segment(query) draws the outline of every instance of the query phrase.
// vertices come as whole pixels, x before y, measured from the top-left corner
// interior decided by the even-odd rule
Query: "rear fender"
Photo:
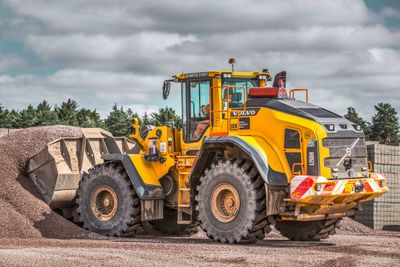
[[[193,193],[203,172],[209,167],[215,159],[217,153],[227,149],[227,147],[233,147],[246,154],[254,163],[257,169],[267,185],[278,186],[287,186],[288,184],[287,176],[282,172],[271,169],[268,162],[267,154],[255,139],[255,138],[247,136],[246,137],[232,136],[223,136],[219,137],[206,137],[203,142],[194,165],[191,172],[189,181]]]

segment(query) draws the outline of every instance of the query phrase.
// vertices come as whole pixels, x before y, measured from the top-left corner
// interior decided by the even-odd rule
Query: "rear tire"
[[[141,206],[140,201],[122,165],[115,163],[105,163],[94,167],[90,169],[88,174],[85,174],[79,184],[79,188],[77,191],[76,209],[79,220],[85,229],[104,235],[117,236],[129,235],[134,234],[141,229]]]
[[[210,239],[223,243],[254,242],[265,238],[265,232],[269,230],[267,223],[266,212],[266,196],[265,183],[254,166],[250,162],[235,160],[233,161],[220,161],[216,164],[213,164],[200,179],[200,183],[197,187],[196,198],[196,210],[198,220],[202,229]]]
[[[191,224],[178,224],[177,221],[177,210],[168,208],[164,208],[164,219],[160,220],[158,220],[150,221],[150,224],[157,230],[162,233],[167,235],[178,236],[190,236],[195,234],[198,233],[198,228],[199,228],[197,223]]]
[[[276,221],[275,227],[282,235],[293,241],[319,241],[322,239],[327,239],[331,235],[335,234],[335,229],[338,224],[340,220],[336,219],[331,220],[311,221]]]

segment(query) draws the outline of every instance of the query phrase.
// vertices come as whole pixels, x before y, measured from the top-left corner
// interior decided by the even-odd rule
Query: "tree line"
[[[146,113],[140,116],[131,110],[114,104],[109,114],[103,120],[97,111],[79,107],[78,103],[74,99],[69,99],[59,105],[51,106],[48,102],[44,100],[36,106],[30,105],[21,110],[9,110],[0,104],[0,128],[22,128],[38,126],[59,125],[68,125],[80,127],[97,127],[106,129],[116,136],[123,136],[128,134],[129,127],[132,125],[133,117],[138,117],[140,125],[153,125],[158,126],[172,123],[180,129],[182,126],[182,120],[180,116],[176,114],[175,110],[169,107],[159,109],[158,112]],[[360,117],[354,107],[348,107],[347,112],[344,117],[353,122],[361,126],[366,136],[367,140],[376,141],[388,144],[398,144],[400,141],[400,132],[399,119],[396,111],[394,107],[387,103],[380,103],[375,106],[376,112],[369,121]]]
[[[376,113],[372,116],[370,121],[368,121],[359,116],[356,110],[352,107],[348,107],[347,112],[344,117],[353,122],[361,126],[363,130],[367,140],[374,141],[378,141],[381,143],[398,145],[400,141],[400,132],[399,119],[396,111],[394,107],[387,103],[379,103],[374,106]]]
[[[126,136],[133,122],[133,117],[138,117],[141,125],[149,124],[157,126],[172,123],[180,129],[182,126],[182,120],[171,107],[160,108],[157,112],[148,113],[146,112],[141,116],[129,109],[114,104],[110,112],[103,120],[96,109],[92,110],[79,107],[78,103],[73,99],[69,99],[59,105],[51,106],[45,99],[36,106],[30,105],[21,110],[9,110],[0,104],[0,128],[7,128],[14,129],[38,126],[61,125],[67,125],[86,128],[99,127],[107,130],[116,136]]]

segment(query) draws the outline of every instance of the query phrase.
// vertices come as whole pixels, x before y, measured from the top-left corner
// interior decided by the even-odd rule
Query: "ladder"
[[[178,156],[177,159],[178,181],[178,216],[177,220],[178,224],[190,224],[192,220],[191,215],[192,214],[191,207],[191,199],[189,182],[189,178],[190,172],[196,157],[194,156]]]

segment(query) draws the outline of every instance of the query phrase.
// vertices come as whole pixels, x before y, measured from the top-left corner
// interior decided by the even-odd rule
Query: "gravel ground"
[[[281,238],[268,238],[256,244],[244,245],[227,245],[216,243],[202,237],[192,238],[176,238],[146,237],[126,239],[100,240],[66,240],[44,239],[0,239],[0,265],[15,266],[91,266],[96,265],[109,266],[113,265],[146,266],[252,266],[306,266],[399,266],[400,256],[400,233],[381,233],[372,235],[336,235],[324,242],[294,242]]]

